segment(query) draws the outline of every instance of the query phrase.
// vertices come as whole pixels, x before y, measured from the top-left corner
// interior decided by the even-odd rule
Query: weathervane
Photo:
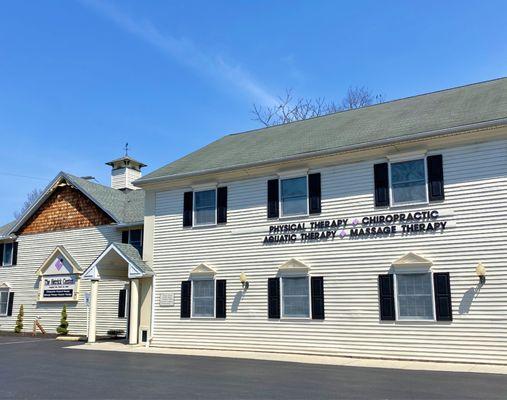
[[[128,156],[128,152],[129,148],[128,145],[128,141],[125,145],[125,154],[126,158]]]

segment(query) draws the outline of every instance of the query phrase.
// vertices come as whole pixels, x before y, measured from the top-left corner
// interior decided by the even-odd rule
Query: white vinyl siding
[[[90,281],[80,280],[78,302],[37,302],[41,279],[35,274],[37,270],[49,256],[56,246],[61,245],[74,257],[83,270],[87,267],[97,258],[110,242],[121,242],[121,233],[113,226],[101,226],[93,228],[74,229],[62,231],[25,235],[20,235],[17,239],[19,244],[17,265],[7,268],[0,268],[0,283],[8,282],[12,292],[15,292],[13,315],[0,319],[0,330],[10,331],[14,329],[16,318],[20,304],[24,305],[24,331],[31,331],[35,316],[41,316],[40,322],[47,332],[54,333],[56,328],[59,324],[63,304],[67,305],[68,318],[70,334],[75,335],[86,335],[86,309],[84,301],[84,293],[90,291]],[[99,286],[97,318],[97,336],[106,335],[108,329],[121,329],[126,330],[126,319],[117,319],[118,311],[118,291],[125,286],[126,281],[112,280],[100,280]]]
[[[111,175],[111,187],[118,189],[122,189],[127,188],[133,190],[140,189],[131,183],[137,179],[141,178],[142,172],[131,168],[120,168],[118,169],[112,170]]]
[[[266,220],[267,177],[258,177],[228,182],[228,224],[207,229],[185,230],[181,225],[183,188],[156,192],[153,265],[156,275],[153,346],[278,352],[403,359],[507,363],[507,249],[507,234],[503,222],[507,213],[507,140],[436,150],[444,158],[445,201],[440,205],[399,207],[396,212],[437,209],[448,226],[444,232],[387,236],[355,240],[348,237],[332,240],[263,245],[263,239],[273,222]],[[412,250],[433,262],[432,272],[450,272],[454,321],[398,321],[386,323],[379,321],[378,275],[390,273],[391,263]],[[267,316],[267,281],[276,275],[278,268],[293,257],[310,265],[312,275],[324,277],[326,319],[322,321],[306,320],[270,320]],[[322,213],[317,220],[349,218],[349,228],[353,218],[388,213],[374,209],[373,165],[380,159],[367,159],[359,162],[319,168],[322,185]],[[180,320],[179,301],[174,308],[159,306],[160,293],[180,293],[181,281],[188,280],[188,272],[203,262],[209,263],[227,283],[227,319],[218,324],[208,319]],[[481,260],[488,272],[486,284],[477,292],[478,279],[474,269]],[[250,288],[244,292],[238,276],[243,271],[248,278]],[[295,217],[288,222],[313,221],[313,218]]]

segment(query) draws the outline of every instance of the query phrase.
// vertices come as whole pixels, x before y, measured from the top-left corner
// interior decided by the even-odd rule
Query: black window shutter
[[[127,290],[125,289],[121,289],[119,292],[118,311],[118,318],[125,318],[126,316],[126,312],[125,314],[126,308],[126,296]]]
[[[388,163],[374,164],[374,170],[375,202],[375,206],[380,207],[389,206],[389,182],[388,167]]]
[[[428,187],[428,195],[430,201],[435,201],[444,200],[444,185],[443,166],[443,162],[442,155],[433,155],[427,157]]]
[[[12,316],[13,308],[14,293],[13,292],[9,292],[8,308],[7,312],[7,316]]]
[[[268,278],[268,318],[275,319],[280,319],[280,282],[279,278]]]
[[[4,247],[4,243],[0,243],[0,266],[4,265],[3,264],[3,257]]]
[[[216,297],[215,295],[216,303],[216,318],[226,318],[226,280],[216,280]]]
[[[452,321],[452,307],[451,296],[450,281],[450,277],[449,273],[444,272],[444,273],[433,273],[434,284],[434,288],[436,311],[436,319],[439,321]]]
[[[311,277],[311,285],[312,307],[312,319],[322,320],[325,318],[324,305],[324,290],[323,277]]]
[[[228,194],[227,187],[219,187],[217,190],[217,223],[226,223],[227,221],[227,200]]]
[[[180,317],[183,318],[190,318],[191,310],[191,281],[182,281],[181,284],[181,292],[180,313]]]
[[[308,178],[309,180],[308,184],[309,188],[309,213],[312,214],[321,213],[321,173],[315,173],[313,174],[309,174]]]
[[[273,180],[268,180],[267,185],[267,197],[268,218],[279,218],[279,183],[278,179],[271,179]]]
[[[192,226],[193,201],[193,192],[185,192],[184,195],[183,217],[183,226],[185,227]]]
[[[127,244],[128,244],[129,240],[129,231],[127,230],[123,231],[122,232],[122,243]]]
[[[12,261],[12,265],[17,265],[18,251],[18,242],[13,242],[13,247],[12,252],[13,250]]]
[[[381,320],[396,320],[395,310],[394,287],[394,282],[392,274],[387,274],[385,275],[379,275],[378,278],[379,294],[380,316]]]

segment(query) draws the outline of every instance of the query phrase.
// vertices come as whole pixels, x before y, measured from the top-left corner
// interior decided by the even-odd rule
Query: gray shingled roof
[[[0,239],[7,236],[10,230],[14,225],[16,221],[11,221],[11,222],[0,227]]]
[[[340,112],[307,120],[226,136],[137,180],[136,184],[146,182],[152,179],[170,178],[182,175],[194,175],[215,170],[228,170],[251,164],[267,163],[289,157],[309,155],[316,152],[340,150],[359,145],[373,145],[377,142],[390,139],[402,140],[408,136],[421,133],[445,130],[477,123],[502,119],[507,117],[507,78],[494,80],[407,98],[349,111]]]
[[[138,251],[135,247],[130,244],[126,244],[117,242],[114,242],[114,246],[133,264],[141,271],[145,273],[152,274],[153,270],[143,261]]]
[[[122,161],[128,161],[139,164],[139,166],[144,167],[148,166],[147,165],[129,156],[122,156],[122,157],[115,159],[106,163],[106,165],[108,165],[112,166],[116,163]]]
[[[55,184],[59,177],[62,177],[70,183],[82,191],[89,197],[100,207],[106,211],[115,221],[121,224],[132,224],[137,223],[142,224],[144,221],[144,200],[145,194],[144,190],[137,190],[125,192],[84,179],[65,172],[60,172],[57,176],[44,191],[45,193],[49,187]],[[16,220],[0,227],[0,238],[7,236],[20,220]],[[26,219],[27,215],[23,215],[20,219]],[[38,201],[42,201],[40,197]]]
[[[106,186],[89,181],[67,173],[62,174],[73,184],[84,191],[86,194],[96,201],[98,205],[108,211],[115,219],[121,223],[129,223],[142,222],[144,219],[144,190],[138,190],[125,192]]]

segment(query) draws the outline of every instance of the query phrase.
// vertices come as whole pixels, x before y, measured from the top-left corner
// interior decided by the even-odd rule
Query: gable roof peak
[[[46,259],[36,272],[36,276],[41,276],[45,274],[46,270],[50,267],[55,258],[59,257],[59,256],[63,258],[69,265],[72,269],[72,273],[77,274],[81,274],[82,270],[80,266],[71,254],[66,250],[64,246],[58,244],[51,253]]]
[[[392,263],[392,267],[415,266],[425,266],[429,267],[433,265],[432,261],[424,257],[413,252],[409,252]]]

